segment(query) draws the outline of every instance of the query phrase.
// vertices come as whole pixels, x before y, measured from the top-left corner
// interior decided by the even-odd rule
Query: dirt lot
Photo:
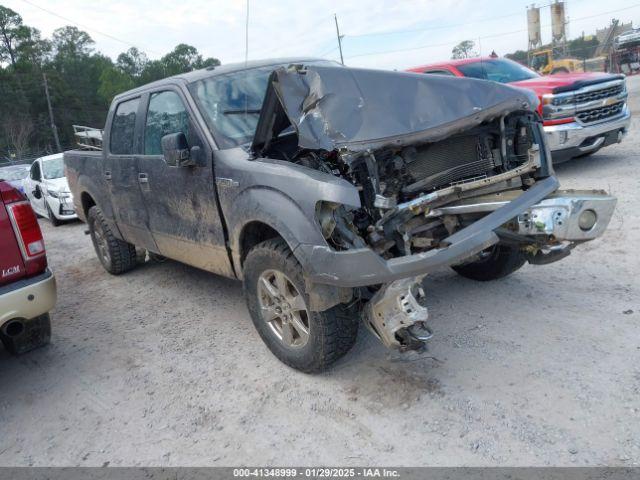
[[[109,276],[100,266],[81,223],[54,228],[42,220],[50,262],[59,282],[59,301],[54,313],[54,334],[51,346],[15,359],[0,349],[0,465],[233,465],[238,463],[292,465],[640,465],[640,258],[636,249],[640,242],[640,125],[636,124],[623,144],[556,168],[564,187],[607,188],[620,198],[616,214],[605,237],[577,249],[568,259],[546,267],[527,266],[510,278],[488,284],[473,283],[445,270],[426,280],[434,336],[427,356],[414,357],[391,354],[363,329],[354,350],[327,374],[310,376],[288,369],[271,355],[254,330],[241,295],[240,284],[176,263],[148,264],[122,277]],[[630,79],[632,109],[640,112],[640,77]]]

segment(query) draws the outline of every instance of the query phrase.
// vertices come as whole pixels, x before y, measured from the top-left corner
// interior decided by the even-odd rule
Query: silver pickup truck
[[[449,266],[465,277],[482,281],[505,277],[526,263],[547,264],[567,256],[576,245],[600,236],[609,223],[617,200],[601,191],[559,191],[537,110],[537,97],[525,90],[482,80],[349,68],[316,59],[286,59],[216,67],[176,76],[120,94],[114,99],[107,118],[102,152],[74,151],[64,153],[67,175],[79,217],[86,221],[98,258],[108,273],[121,274],[136,266],[136,247],[243,282],[246,299],[254,325],[272,352],[286,364],[306,372],[320,371],[345,354],[354,343],[360,320],[388,347],[403,351],[423,348],[432,334],[428,327],[424,276],[436,269]]]

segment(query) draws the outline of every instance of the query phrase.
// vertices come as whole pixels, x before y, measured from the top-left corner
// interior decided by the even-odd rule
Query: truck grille
[[[419,184],[421,189],[427,189],[436,188],[456,182],[464,181],[465,179],[483,176],[496,167],[491,152],[487,152],[486,148],[482,146],[477,136],[465,136],[463,137],[454,137],[432,144],[425,148],[419,149],[414,159],[407,164],[407,169],[413,178],[418,181],[413,185]]]
[[[579,93],[574,96],[574,101],[578,104],[588,102],[605,98],[617,95],[622,93],[624,86],[621,82],[620,84],[601,89],[591,91],[582,93]]]
[[[585,124],[590,123],[596,122],[602,120],[615,116],[621,113],[623,109],[624,105],[624,101],[622,101],[615,104],[607,106],[595,108],[583,111],[576,114],[576,118],[581,122]]]

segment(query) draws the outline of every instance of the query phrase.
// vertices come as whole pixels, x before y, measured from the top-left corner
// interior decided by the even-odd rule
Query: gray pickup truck
[[[86,221],[98,258],[108,272],[119,275],[137,266],[136,247],[230,278],[242,280],[249,311],[259,333],[272,352],[286,364],[306,372],[320,371],[345,354],[355,341],[360,319],[386,346],[403,351],[423,348],[432,334],[427,325],[424,276],[435,269],[450,266],[462,276],[482,281],[505,277],[526,263],[545,264],[564,258],[576,245],[600,236],[609,223],[617,200],[601,191],[559,191],[536,108],[538,100],[529,91],[482,80],[349,68],[318,59],[287,59],[215,67],[172,77],[117,95],[108,113],[101,152],[73,151],[64,153],[67,175],[79,217]]]

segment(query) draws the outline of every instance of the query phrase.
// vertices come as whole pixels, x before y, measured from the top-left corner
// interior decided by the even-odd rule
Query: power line
[[[360,38],[374,36],[384,36],[408,33],[416,33],[435,30],[439,30],[460,27],[488,21],[512,17],[515,16],[522,16],[522,12],[521,12],[495,17],[489,17],[469,22],[454,24],[442,25],[422,28],[394,30],[381,32],[374,32],[359,34],[346,34],[343,36],[350,38]]]
[[[485,22],[518,16],[522,16],[522,11],[498,16],[487,17],[471,21],[452,24],[431,26],[429,27],[410,29],[402,29],[378,32],[374,32],[359,34],[344,34],[343,37],[354,38],[359,38],[373,36],[383,36],[410,33],[416,33],[428,31],[448,29],[472,25]],[[552,5],[550,2],[549,4],[541,5],[536,8],[544,8]],[[574,3],[577,0],[573,0]]]
[[[110,34],[101,31],[83,24],[77,22],[73,20],[58,14],[57,13],[35,4],[28,0],[21,0],[25,3],[58,18],[70,23],[106,37],[129,46],[138,48],[138,46],[132,43],[125,40],[120,39]],[[142,50],[144,50],[157,55],[160,55],[160,53],[144,48],[140,46]]]
[[[410,51],[446,46],[451,45],[450,41],[445,43],[432,44],[391,50],[373,52],[351,55],[347,55],[348,58],[354,58],[377,55]],[[587,16],[571,19],[572,22],[577,22],[582,20],[594,18],[618,12],[640,7],[640,4],[636,4],[631,6]],[[520,29],[507,32],[502,32],[494,34],[481,36],[481,39],[498,37],[511,35],[527,31],[526,27],[525,29]],[[551,25],[544,25],[545,28]]]

